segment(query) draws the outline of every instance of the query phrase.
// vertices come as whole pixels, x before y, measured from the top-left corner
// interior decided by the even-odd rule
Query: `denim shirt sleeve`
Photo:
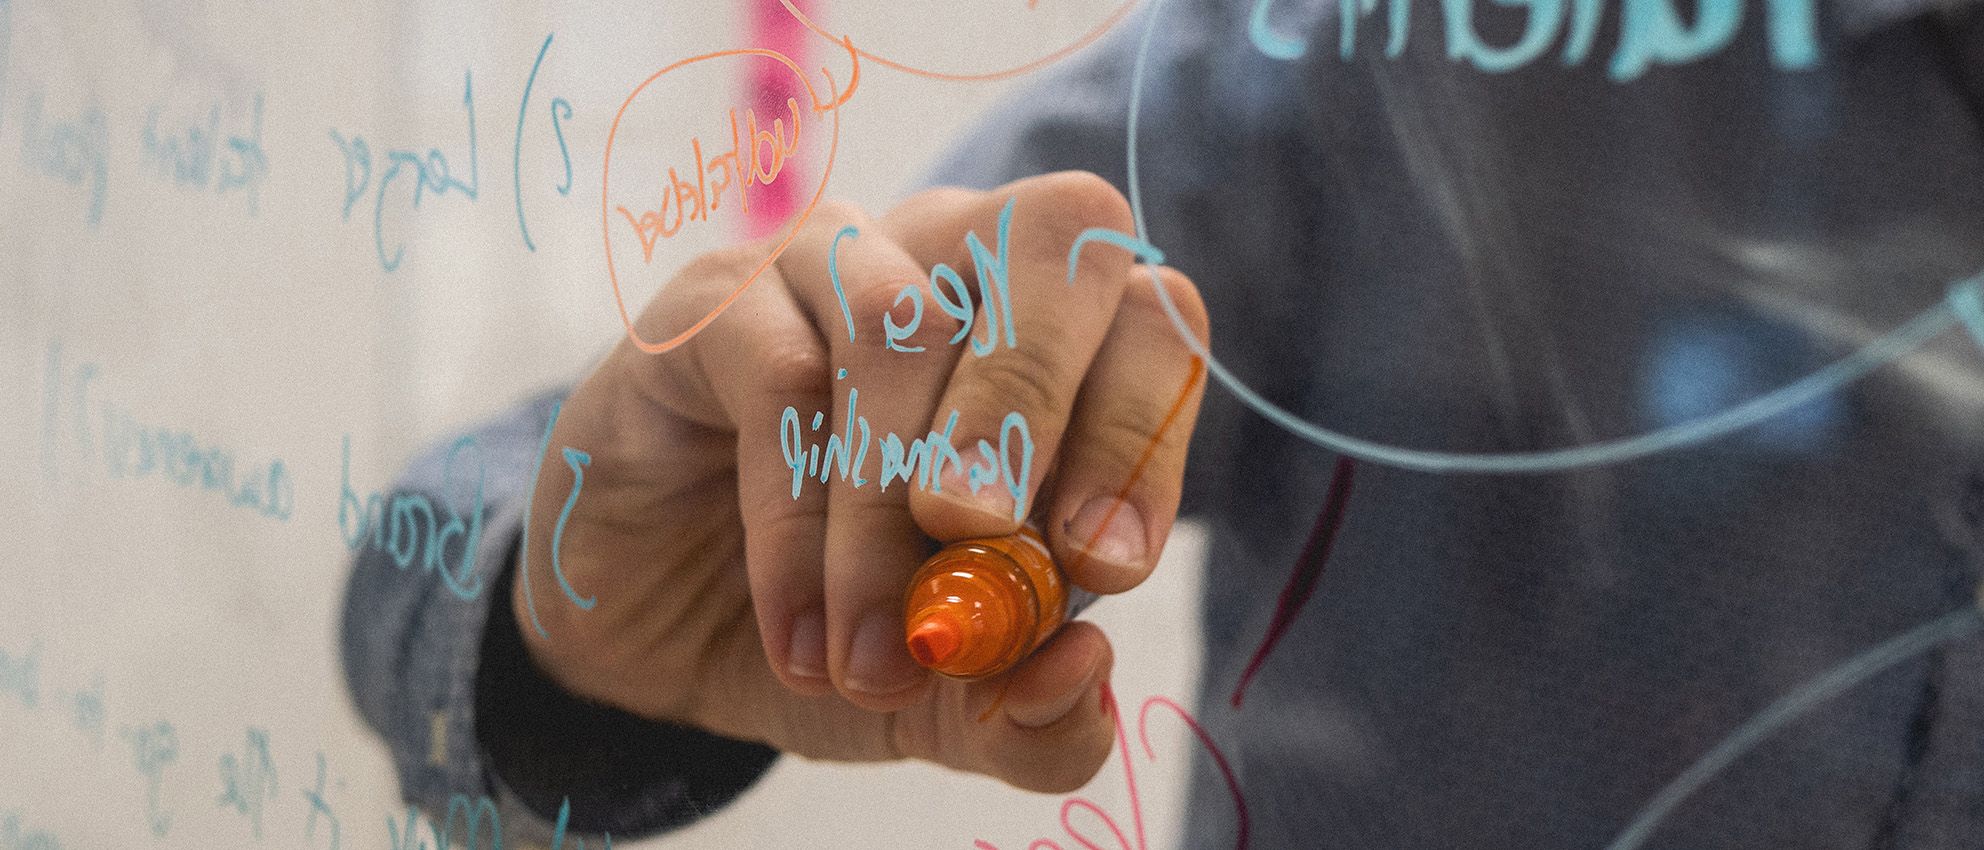
[[[360,715],[390,747],[403,796],[442,826],[453,811],[486,815],[492,805],[502,834],[511,841],[555,842],[605,834],[626,838],[680,827],[730,802],[758,779],[777,757],[774,749],[643,718],[570,695],[549,681],[529,660],[508,601],[534,455],[562,391],[530,400],[466,436],[445,442],[416,459],[384,500],[387,511],[397,498],[423,497],[444,516],[462,516],[467,529],[475,529],[468,495],[481,472],[480,532],[464,534],[468,552],[445,546],[436,571],[394,559],[392,543],[360,546],[346,591],[341,640],[347,685]],[[443,577],[451,558],[466,567]]]

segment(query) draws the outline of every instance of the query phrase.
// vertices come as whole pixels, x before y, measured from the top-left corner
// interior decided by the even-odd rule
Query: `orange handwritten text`
[[[1087,850],[1106,850],[1074,825],[1072,816],[1076,810],[1086,811],[1102,822],[1115,842],[1107,850],[1147,850],[1142,804],[1123,719],[1110,689],[1105,683],[1103,690],[1104,707],[1114,718],[1128,792],[1134,845],[1117,821],[1086,797],[1070,797],[1061,805],[1060,820],[1062,828],[1076,845]],[[1167,697],[1151,696],[1141,704],[1138,719],[1139,738],[1147,758],[1156,760],[1149,734],[1150,711],[1155,707],[1162,707],[1176,714],[1186,725],[1212,758],[1230,792],[1236,808],[1237,822],[1235,850],[1247,850],[1250,830],[1248,809],[1230,764],[1202,726],[1184,707]],[[1026,850],[1066,850],[1054,840],[1042,837],[1026,845]],[[973,843],[974,850],[1000,850],[997,846],[980,838]]]
[[[838,149],[840,107],[851,96],[859,80],[858,62],[845,92],[838,88],[831,73],[822,69],[828,85],[825,99],[790,58],[776,51],[757,49],[719,51],[683,59],[662,68],[635,87],[621,104],[608,131],[602,159],[600,221],[607,271],[617,308],[630,340],[642,352],[656,354],[668,352],[688,341],[721,315],[787,248],[816,208],[832,175]],[[814,115],[832,115],[828,125],[825,162],[811,198],[788,226],[785,234],[741,281],[714,307],[688,327],[665,341],[644,340],[635,329],[615,260],[613,233],[618,229],[613,219],[613,156],[622,121],[644,91],[673,72],[702,63],[727,59],[771,60],[780,64],[802,85]],[[771,169],[758,157],[764,140],[753,127],[751,139],[756,147],[748,167],[740,158],[732,161],[736,171],[747,171],[757,183],[776,179],[800,134],[795,103],[787,104],[795,110],[791,145],[783,139],[784,125],[775,121],[769,135],[775,150]],[[706,179],[706,164],[698,163],[699,179]],[[851,56],[855,54],[851,43],[843,41]],[[732,152],[741,151],[741,138]],[[638,232],[642,222],[632,219]]]
[[[691,137],[691,148],[694,161],[691,178],[684,179],[673,166],[668,167],[658,209],[643,211],[638,217],[624,205],[616,207],[639,237],[646,262],[651,262],[656,241],[676,235],[686,221],[708,221],[721,206],[725,189],[736,186],[737,205],[744,214],[750,210],[749,186],[773,184],[788,159],[797,149],[800,132],[800,110],[796,99],[785,100],[791,115],[791,133],[788,138],[785,118],[774,118],[768,129],[760,126],[755,109],[747,109],[741,130],[737,110],[729,110],[730,150],[707,161],[699,138]]]

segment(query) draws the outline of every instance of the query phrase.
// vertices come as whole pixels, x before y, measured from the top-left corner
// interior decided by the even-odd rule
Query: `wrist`
[[[528,638],[535,633],[516,594],[520,566],[514,554],[497,587],[509,592],[508,605],[492,600],[475,687],[476,739],[491,773],[542,818],[554,818],[563,803],[570,801],[571,826],[579,832],[637,834],[679,826],[726,804],[756,781],[777,757],[775,749],[725,738],[688,726],[645,718],[567,688],[536,659],[530,647],[549,643]]]

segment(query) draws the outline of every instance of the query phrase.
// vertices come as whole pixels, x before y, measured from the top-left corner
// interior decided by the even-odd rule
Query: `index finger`
[[[965,205],[932,205],[956,212],[940,214],[893,214],[883,223],[906,250],[933,269],[932,280],[952,280],[935,267],[942,263],[973,282],[970,319],[958,361],[936,409],[930,431],[941,438],[927,461],[936,467],[930,488],[911,493],[911,511],[926,533],[943,540],[1013,533],[1033,509],[1033,496],[1056,461],[1084,379],[1107,335],[1128,279],[1129,256],[1115,251],[1084,251],[1069,283],[1068,251],[1081,232],[1097,227],[1126,230],[1132,226],[1127,203],[1113,187],[1095,175],[1071,172],[1019,180]]]

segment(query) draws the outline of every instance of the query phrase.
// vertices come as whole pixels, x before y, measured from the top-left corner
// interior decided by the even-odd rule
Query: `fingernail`
[[[1087,556],[1114,569],[1141,575],[1146,565],[1147,551],[1147,530],[1140,512],[1133,503],[1113,496],[1091,497],[1070,520],[1066,527],[1074,546]]]
[[[847,686],[853,690],[877,696],[894,694],[913,686],[926,672],[917,666],[905,647],[903,626],[897,617],[879,610],[867,615],[861,622],[855,634],[846,679]]]
[[[1006,709],[1007,716],[1016,724],[1025,728],[1034,729],[1052,725],[1069,715],[1087,694],[1091,693],[1095,688],[1085,679],[1082,685],[1072,688],[1053,701],[1041,704],[1027,705],[1009,703]]]
[[[955,504],[1001,522],[1012,521],[1014,512],[1013,499],[1002,482],[987,482],[982,484],[975,493],[971,490],[968,475],[965,470],[952,465],[947,465],[939,477],[940,485],[936,494]]]
[[[820,679],[827,677],[824,615],[820,611],[814,610],[800,615],[795,621],[792,629],[787,663],[789,673],[796,678]]]

